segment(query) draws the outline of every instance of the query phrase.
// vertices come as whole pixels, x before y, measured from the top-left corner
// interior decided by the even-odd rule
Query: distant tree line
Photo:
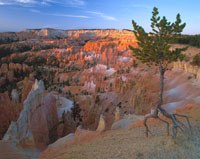
[[[174,43],[183,44],[192,45],[190,46],[200,47],[200,35],[182,35],[176,38]]]
[[[35,55],[25,54],[21,54],[23,55],[19,55],[11,58],[8,62],[17,63],[23,64],[22,63],[26,64],[30,66],[46,66],[44,65],[51,66],[57,66],[57,67],[59,66],[59,62],[57,58],[56,57],[52,55],[53,56],[48,56],[48,58],[47,58],[43,56]]]
[[[55,44],[48,44],[41,42],[42,43],[37,43],[37,44],[33,42],[14,42],[10,44],[4,44],[0,45],[0,58],[10,55],[13,53],[20,53],[28,51],[36,51],[52,49],[55,47]]]
[[[10,44],[4,44],[0,45],[0,58],[3,57],[7,56],[15,52],[23,52],[28,51],[32,49],[31,45],[27,43],[14,43]]]
[[[31,39],[38,39],[40,38],[36,33],[27,31],[24,31],[20,32],[6,32],[0,33],[0,44],[8,44],[14,42],[25,41]]]
[[[192,60],[191,64],[195,66],[200,66],[200,53],[199,53],[195,55]]]

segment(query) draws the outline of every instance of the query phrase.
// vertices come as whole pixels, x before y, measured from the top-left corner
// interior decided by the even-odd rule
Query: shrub
[[[75,122],[76,122],[76,126],[77,126],[81,123],[79,122],[82,122],[81,112],[81,108],[80,108],[79,104],[74,101],[74,107],[71,108],[72,112],[72,116]]]
[[[191,64],[195,66],[200,66],[200,53],[199,53],[194,56],[192,61]]]

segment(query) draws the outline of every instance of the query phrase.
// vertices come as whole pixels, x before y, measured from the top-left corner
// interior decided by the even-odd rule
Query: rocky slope
[[[122,115],[120,119],[117,117],[112,127],[113,130],[99,133],[98,131],[90,131],[77,129],[74,135],[70,135],[63,138],[51,145],[41,154],[40,158],[43,159],[59,158],[57,159],[72,158],[108,158],[153,158],[157,159],[162,158],[190,158],[197,159],[200,157],[199,148],[199,129],[200,115],[199,117],[200,109],[200,103],[199,98],[200,90],[199,83],[197,86],[194,78],[189,80],[188,77],[192,74],[185,73],[179,70],[175,70],[167,73],[166,78],[165,100],[166,104],[163,106],[169,111],[171,111],[189,115],[193,126],[193,136],[179,132],[179,135],[175,141],[170,136],[165,138],[166,130],[165,125],[155,120],[150,120],[149,122],[150,128],[154,135],[149,137],[148,140],[145,136],[143,124],[143,116],[126,115]],[[108,123],[105,119],[105,124],[109,124]]]
[[[3,138],[3,141],[10,142],[14,144],[23,146],[28,147],[35,147],[43,149],[49,144],[56,140],[58,136],[57,132],[57,128],[59,124],[59,120],[63,120],[67,112],[71,112],[73,105],[71,101],[66,99],[67,98],[57,96],[51,93],[46,93],[44,87],[43,81],[38,81],[36,80],[23,105],[23,109],[20,114],[16,122],[12,122],[9,127]],[[68,126],[72,124],[67,122]],[[61,121],[64,123],[65,125],[65,121]]]
[[[128,30],[124,30],[108,29],[95,29],[71,30],[63,30],[47,28],[43,28],[45,29],[29,29],[19,32],[15,33],[13,32],[1,33],[0,36],[0,42],[2,43],[6,43],[11,42],[28,40],[33,39],[38,39],[42,38],[49,39],[68,38],[73,38],[75,39],[80,38],[89,39],[93,39],[97,37],[110,37],[115,38],[121,36],[132,37],[133,35],[131,34],[133,33]]]
[[[20,112],[24,102],[32,86],[32,84],[35,78],[39,79],[43,79],[45,86],[49,92],[52,91],[56,91],[60,93],[64,93],[69,98],[73,99],[74,94],[71,94],[72,91],[68,89],[75,86],[81,90],[87,92],[87,91],[102,90],[107,89],[105,85],[109,83],[103,79],[111,76],[111,75],[123,66],[123,70],[131,66],[133,62],[130,51],[128,47],[129,44],[135,44],[135,38],[131,31],[125,30],[73,30],[65,31],[50,29],[40,29],[36,30],[28,30],[17,33],[4,33],[0,34],[0,38],[2,41],[7,39],[7,44],[1,44],[2,48],[12,48],[14,52],[10,55],[9,50],[1,50],[3,54],[8,51],[8,55],[0,59],[0,92],[8,95],[11,101],[13,96],[13,103],[17,100]],[[4,134],[9,125],[10,119],[7,119],[2,129],[1,136]],[[93,71],[94,66],[100,63],[104,70]],[[24,44],[30,45],[30,51],[24,50],[21,46],[22,42]],[[54,47],[53,49],[49,48],[43,48],[40,44],[50,45]],[[95,89],[88,89],[89,84],[92,83]],[[18,111],[12,119],[12,120],[19,116],[19,112]],[[102,78],[97,79],[97,74],[102,74]],[[1,102],[3,106],[7,101],[2,99]],[[20,49],[18,53],[18,45]],[[102,73],[106,70],[106,74]]]
[[[90,132],[90,134],[87,134],[87,137],[82,134],[77,137],[76,141],[80,141],[78,144],[68,141],[63,145],[57,147],[54,152],[50,150],[40,156],[40,159],[51,159],[55,158],[60,159],[72,159],[70,158],[78,159],[82,158],[93,159],[99,159],[103,158],[110,159],[116,158],[117,159],[147,159],[152,158],[156,159],[181,158],[186,158],[197,159],[200,157],[199,148],[199,134],[197,133],[192,137],[184,136],[180,135],[175,141],[170,138],[163,135],[165,128],[161,126],[152,126],[150,130],[153,130],[155,136],[149,137],[148,139],[144,137],[143,133],[144,129],[142,128],[133,128],[129,130],[118,130],[110,132],[105,133],[100,135],[96,135],[96,137],[92,139],[89,139],[91,135],[95,132]],[[70,144],[66,143],[69,142]]]
[[[44,37],[51,39],[58,38],[69,38],[67,37],[74,38],[79,38],[92,39],[98,37],[110,37],[115,38],[121,36],[132,37],[132,33],[128,30],[124,30],[108,29],[103,30],[101,29],[92,29],[74,30],[59,30],[55,29],[45,28],[46,29],[31,30],[27,30],[24,32],[28,32],[39,36]]]
[[[124,129],[142,125],[143,115],[149,112],[157,101],[159,89],[159,77],[157,69],[147,67],[136,60],[129,49],[129,45],[137,46],[136,40],[134,34],[127,30],[75,30],[65,31],[50,29],[40,29],[38,30],[27,30],[26,33],[33,35],[31,39],[28,35],[24,42],[19,41],[7,45],[18,45],[18,43],[25,43],[31,40],[31,50],[13,53],[0,59],[0,74],[1,76],[0,89],[2,93],[0,98],[2,107],[6,104],[10,105],[5,112],[9,112],[10,108],[16,110],[15,103],[19,104],[19,110],[12,119],[4,115],[5,124],[1,125],[3,128],[2,135],[9,128],[4,137],[4,141],[9,141],[25,148],[30,147],[43,149],[48,148],[41,156],[44,158],[56,157],[60,158],[65,157],[73,157],[80,158],[73,151],[82,153],[83,147],[76,151],[77,145],[82,143],[86,144],[98,141],[102,139],[102,143],[114,144],[113,149],[106,148],[114,152],[109,154],[104,148],[99,158],[124,158],[133,157],[135,154],[138,158],[142,158],[141,153],[134,152],[126,156],[127,151],[121,148],[125,152],[118,156],[114,154],[119,148],[116,143],[112,141],[112,134],[118,133],[112,130],[120,129]],[[199,116],[195,114],[199,108],[199,96],[200,92],[199,85],[197,81],[197,71],[187,71],[187,73],[182,72],[184,68],[180,63],[174,63],[174,71],[168,71],[165,80],[165,93],[164,107],[169,111],[187,112],[192,115],[195,120],[199,120]],[[119,133],[121,137],[115,141],[123,140],[127,142],[128,138],[132,138],[132,131],[123,130],[128,137],[126,139],[121,130]],[[150,155],[152,150],[147,147],[147,151],[142,152],[143,156]],[[44,48],[39,43],[51,45],[54,48]],[[109,143],[103,140],[101,135],[108,137]],[[137,144],[128,142],[130,147]],[[86,146],[86,151],[91,152],[91,149]],[[155,137],[155,146],[158,146],[157,139]],[[43,79],[39,83],[34,79]],[[139,134],[137,131],[144,129],[137,129],[135,136]],[[92,157],[84,154],[87,159]],[[16,36],[22,35],[18,32]],[[62,157],[62,153],[67,154]],[[166,148],[167,152],[171,149]],[[115,135],[114,140],[118,137]],[[142,133],[138,135],[141,137]]]

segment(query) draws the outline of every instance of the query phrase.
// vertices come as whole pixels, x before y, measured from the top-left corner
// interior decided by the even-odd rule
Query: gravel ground
[[[87,143],[77,144],[73,146],[69,147],[63,147],[53,154],[50,153],[41,159],[200,159],[200,141],[199,130],[195,130],[193,137],[187,134],[183,134],[179,133],[180,134],[175,141],[169,136],[165,136],[165,132],[166,128],[162,126],[152,126],[151,129],[153,131],[154,135],[147,138],[144,135],[144,128],[134,128],[130,130],[118,130],[106,132],[99,137],[94,140]]]

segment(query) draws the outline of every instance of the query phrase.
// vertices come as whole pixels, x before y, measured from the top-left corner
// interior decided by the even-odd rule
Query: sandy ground
[[[1,151],[0,156],[0,158],[3,159],[14,159],[12,158],[20,159],[24,159],[24,156],[18,152],[17,152],[16,148],[12,147],[10,144],[4,143],[2,140],[0,143],[0,153]]]
[[[38,150],[34,149],[24,149],[17,147],[16,147],[13,145],[12,144],[1,141],[0,142],[0,159],[37,159],[39,155],[40,152]]]
[[[166,136],[165,127],[159,125],[155,126],[150,126],[153,133],[149,138],[146,138],[144,134],[144,127],[138,128],[134,128],[127,130],[123,130],[109,131],[104,133],[99,137],[87,143],[77,144],[73,146],[73,145],[66,147],[62,147],[54,154],[50,153],[46,154],[41,157],[43,159],[173,159],[200,159],[200,140],[199,131],[200,129],[196,129],[197,127],[193,130],[194,134],[192,137],[188,134],[183,134],[179,133],[179,135],[176,140],[172,140],[171,136]]]

